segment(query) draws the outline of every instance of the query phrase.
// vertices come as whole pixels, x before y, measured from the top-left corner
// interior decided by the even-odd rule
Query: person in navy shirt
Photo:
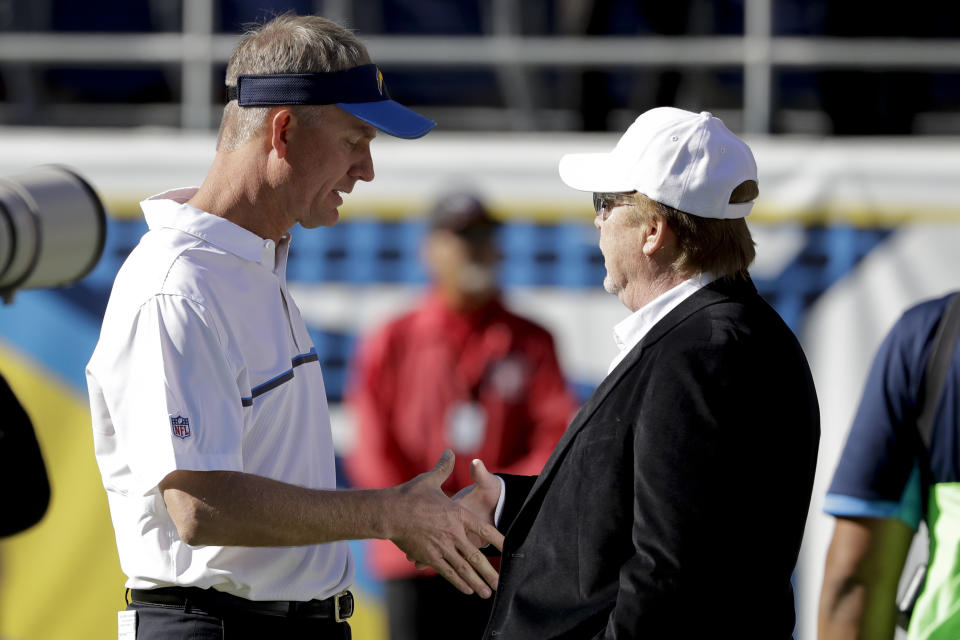
[[[924,450],[917,427],[926,368],[935,335],[950,296],[925,301],[907,310],[886,336],[874,360],[860,403],[824,504],[824,510],[838,519],[826,560],[819,615],[820,638],[892,638],[897,614],[896,600],[898,583],[914,533],[927,515],[923,493],[934,485],[958,482],[960,464],[957,445],[960,405],[960,359],[955,349],[934,417],[928,457]]]

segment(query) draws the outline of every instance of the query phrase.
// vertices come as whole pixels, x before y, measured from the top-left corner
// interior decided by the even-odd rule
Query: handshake
[[[502,551],[504,536],[494,527],[494,514],[501,490],[500,480],[488,471],[478,458],[471,463],[470,472],[475,484],[458,492],[451,500],[440,488],[454,469],[454,453],[447,449],[432,470],[394,488],[398,495],[389,507],[391,527],[387,537],[420,569],[431,567],[463,593],[489,598],[497,587],[499,576],[480,549],[489,544]]]

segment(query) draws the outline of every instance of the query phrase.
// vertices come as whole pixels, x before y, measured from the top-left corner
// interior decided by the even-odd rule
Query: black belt
[[[340,622],[352,617],[354,607],[353,594],[349,591],[344,591],[324,600],[296,601],[254,601],[211,589],[205,589],[194,587],[165,587],[145,590],[135,589],[131,590],[131,598],[133,602],[174,606],[185,606],[190,605],[213,612],[219,609],[260,615],[328,619]]]

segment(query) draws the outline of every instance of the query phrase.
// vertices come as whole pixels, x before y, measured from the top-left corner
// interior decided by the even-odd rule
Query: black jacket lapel
[[[710,305],[729,300],[733,296],[740,297],[757,293],[753,281],[748,278],[735,280],[723,279],[714,281],[686,299],[657,323],[618,365],[612,372],[606,376],[594,392],[577,413],[542,470],[521,508],[516,521],[520,521],[524,512],[547,483],[572,442],[620,380],[639,362],[645,349],[659,340],[677,325],[693,314]]]

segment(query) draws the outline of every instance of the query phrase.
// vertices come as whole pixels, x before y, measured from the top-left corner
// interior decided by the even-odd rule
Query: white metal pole
[[[213,48],[212,44],[214,8],[213,0],[184,0],[183,9],[182,48],[182,71],[181,126],[186,129],[207,129],[211,125],[214,108],[211,102],[213,97]]]
[[[745,5],[744,30],[744,130],[748,133],[761,134],[770,133],[772,105],[772,5],[771,0],[747,0]]]

